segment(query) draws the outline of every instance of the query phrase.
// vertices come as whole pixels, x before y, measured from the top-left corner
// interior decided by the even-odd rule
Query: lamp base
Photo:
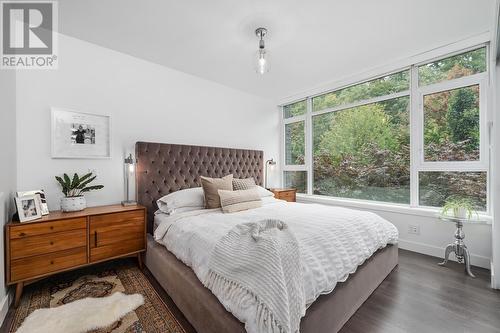
[[[135,201],[122,201],[121,204],[123,206],[130,206],[137,205],[137,202]]]

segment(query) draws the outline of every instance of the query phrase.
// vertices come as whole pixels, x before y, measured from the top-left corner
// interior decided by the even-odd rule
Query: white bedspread
[[[338,282],[342,282],[375,252],[389,244],[397,244],[398,232],[394,225],[373,213],[338,207],[314,204],[287,203],[276,200],[259,208],[230,214],[223,214],[220,209],[199,210],[168,216],[157,217],[160,222],[154,234],[155,240],[162,244],[179,259],[193,269],[200,281],[205,281],[208,271],[209,258],[218,240],[229,232],[231,228],[238,224],[270,218],[277,219],[285,222],[298,240],[303,265],[302,269],[307,307],[320,295],[331,292]],[[228,311],[245,324],[246,330],[251,333],[258,333],[258,327],[255,318],[255,309],[231,309],[229,303],[215,294]]]

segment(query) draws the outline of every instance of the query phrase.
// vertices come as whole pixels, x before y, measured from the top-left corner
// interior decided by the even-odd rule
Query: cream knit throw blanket
[[[214,249],[209,262],[209,272],[204,283],[221,301],[232,309],[239,307],[247,308],[249,304],[256,304],[255,319],[259,327],[260,332],[294,333],[299,331],[300,319],[305,315],[306,307],[305,293],[303,284],[301,259],[297,240],[283,221],[269,219],[256,222],[245,223],[237,225],[225,236],[220,239]]]

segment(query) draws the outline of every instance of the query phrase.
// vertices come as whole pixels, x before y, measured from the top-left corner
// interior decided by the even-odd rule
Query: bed
[[[157,199],[166,194],[188,188],[200,186],[199,176],[221,177],[232,172],[236,178],[252,177],[261,185],[263,177],[263,151],[155,143],[139,142],[136,145],[137,169],[137,181],[136,188],[138,202],[148,208],[148,248],[145,259],[145,264],[187,319],[198,332],[245,332],[245,327],[235,316],[226,310],[216,297],[200,281],[193,270],[181,261],[165,247],[153,239],[154,219]],[[300,332],[337,332],[393,269],[398,262],[397,245],[388,245],[375,253],[360,266],[356,270],[345,282],[338,283],[332,293],[319,296],[308,308],[300,323]]]

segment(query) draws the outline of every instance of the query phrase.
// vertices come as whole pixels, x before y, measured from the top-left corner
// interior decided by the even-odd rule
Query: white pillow
[[[157,200],[157,204],[160,211],[167,214],[172,214],[176,210],[188,207],[193,208],[204,208],[204,198],[203,189],[200,187],[196,187],[177,191],[164,196]]]
[[[261,198],[270,196],[274,197],[274,193],[260,186],[256,185],[257,190]]]

